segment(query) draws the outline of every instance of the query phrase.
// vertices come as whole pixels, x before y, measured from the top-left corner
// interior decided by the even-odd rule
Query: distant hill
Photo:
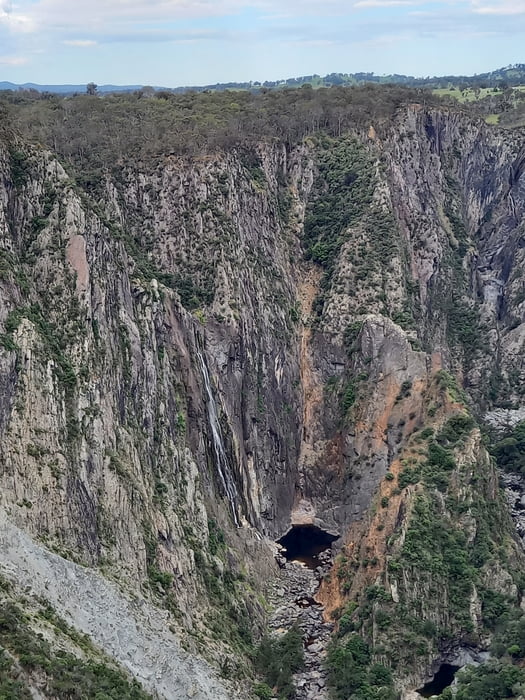
[[[485,73],[471,76],[453,75],[429,77],[417,77],[397,74],[377,75],[372,72],[344,73],[333,73],[322,76],[315,74],[273,81],[228,82],[197,86],[182,86],[171,88],[154,86],[155,91],[166,91],[175,93],[211,91],[277,89],[300,87],[307,84],[313,87],[347,86],[360,85],[367,83],[386,84],[397,84],[413,87],[426,87],[434,89],[442,89],[450,87],[511,87],[525,84],[525,64],[515,64]],[[0,82],[0,90],[34,90],[65,95],[86,92],[86,85],[41,85],[34,83],[27,83],[20,85],[9,82]],[[100,85],[97,92],[103,94],[119,92],[131,92],[142,89],[142,85]]]
[[[327,87],[337,85],[350,86],[368,83],[391,84],[398,84],[413,87],[446,88],[451,86],[462,87],[478,86],[483,87],[500,87],[504,85],[513,86],[525,84],[525,64],[515,64],[486,73],[472,76],[461,76],[454,75],[431,77],[417,77],[398,74],[382,75],[377,75],[372,72],[344,73],[333,73],[322,76],[316,74],[275,81],[227,83],[222,83],[204,86],[177,87],[172,92],[214,90],[243,89],[258,89],[262,88],[273,89],[296,87],[309,84],[313,87]]]
[[[39,92],[48,92],[58,94],[65,94],[86,93],[86,84],[78,85],[72,85],[68,84],[60,85],[42,85],[34,83],[15,84],[15,83],[4,81],[0,83],[0,91],[7,90],[35,90]],[[141,88],[143,86],[137,85],[120,86],[114,85],[101,85],[96,89],[100,93],[125,92],[131,92]]]

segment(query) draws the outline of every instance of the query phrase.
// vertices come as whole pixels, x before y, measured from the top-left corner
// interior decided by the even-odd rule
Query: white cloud
[[[82,39],[76,39],[74,40],[65,40],[62,42],[66,45],[76,47],[82,47],[82,48],[95,46],[98,43],[94,40]]]
[[[421,2],[410,0],[359,0],[358,2],[354,3],[353,7],[358,9],[367,8],[386,8],[390,7],[411,6],[421,4]]]
[[[492,15],[516,15],[525,14],[525,0],[494,0],[488,4],[483,0],[473,0],[473,7],[475,12],[479,14]]]
[[[77,26],[82,24],[88,27],[100,27],[108,22],[117,21],[128,23],[137,22],[174,21],[178,19],[215,16],[225,14],[241,7],[254,4],[244,0],[125,0],[76,0],[73,6],[70,0],[40,0],[30,8],[35,20],[43,25],[68,26]]]
[[[6,27],[11,33],[29,33],[35,31],[35,24],[31,16],[25,14],[21,14],[12,11],[12,6],[10,2],[5,2],[0,5],[0,27]]]
[[[336,15],[347,16],[355,10],[390,8],[408,8],[416,6],[442,5],[444,9],[453,7],[468,8],[477,12],[492,12],[491,8],[497,6],[508,6],[515,7],[524,4],[525,0],[351,0],[322,0],[222,0],[13,0],[0,0],[0,24],[8,24],[13,31],[57,31],[67,36],[76,31],[86,34],[95,33],[125,33],[132,28],[142,29],[146,26],[161,22],[170,23],[198,18],[209,18],[232,15],[243,10],[254,10],[266,14],[265,21],[320,16],[326,17]]]
[[[29,62],[28,58],[19,56],[0,56],[0,65],[6,65],[15,67],[16,66],[20,66],[25,65]]]
[[[425,36],[428,31],[434,36],[490,30],[501,35],[510,30],[515,34],[519,27],[508,27],[513,15],[525,13],[525,0],[322,0],[191,0],[0,0],[0,32],[7,28],[9,35],[16,37],[32,33],[31,39],[11,48],[4,44],[4,51],[23,52],[30,46],[32,51],[44,44],[49,51],[51,46],[59,44],[73,47],[86,48],[113,42],[127,43],[204,41],[213,39],[246,41],[249,34],[263,42],[279,37],[295,41],[334,41],[331,36],[318,36],[335,16],[341,21],[329,31],[355,30],[354,40],[375,40],[379,37],[410,30],[412,35]],[[225,22],[207,36],[205,26],[200,22],[198,31],[192,28],[191,19],[212,19],[232,16],[231,27]],[[244,10],[251,10],[245,16],[233,17]],[[315,23],[315,17],[323,18],[322,26]],[[384,11],[391,8],[391,17]],[[255,14],[255,22],[248,19]]]

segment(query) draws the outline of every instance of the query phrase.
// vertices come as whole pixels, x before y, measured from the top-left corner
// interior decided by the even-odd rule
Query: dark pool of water
[[[330,548],[331,544],[338,538],[316,526],[312,525],[301,525],[297,526],[293,526],[289,532],[281,538],[278,543],[287,550],[283,553],[288,561],[298,561],[303,563],[310,568],[314,569],[320,565],[319,556],[320,553]]]
[[[417,691],[422,697],[429,698],[435,695],[439,695],[448,687],[453,683],[455,674],[459,669],[460,667],[447,664],[443,664],[435,675],[433,679],[422,688]]]

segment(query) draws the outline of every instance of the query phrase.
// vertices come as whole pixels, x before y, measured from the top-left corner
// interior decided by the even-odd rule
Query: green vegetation
[[[322,285],[324,291],[328,288],[339,252],[343,243],[349,239],[349,228],[359,225],[365,229],[370,247],[368,265],[387,264],[395,249],[395,240],[393,235],[396,225],[393,215],[376,204],[373,199],[377,178],[373,152],[368,150],[353,137],[336,138],[318,137],[317,144],[318,175],[314,184],[314,192],[306,213],[303,243],[306,257],[324,267],[326,273]],[[357,328],[355,323],[350,326],[344,343],[350,348]]]
[[[412,384],[412,380],[406,380],[402,382],[399,393],[396,398],[396,403],[398,403],[411,395]]]
[[[483,614],[484,620],[494,632],[491,648],[493,659],[477,667],[468,667],[458,675],[458,690],[454,697],[448,688],[440,697],[441,700],[451,700],[455,697],[461,700],[498,700],[502,698],[514,698],[525,693],[525,672],[523,665],[525,658],[525,617],[523,611],[517,607],[514,601],[491,591],[483,591]]]
[[[208,305],[212,303],[215,293],[212,275],[207,275],[205,281],[202,285],[198,283],[191,277],[180,275],[170,276],[157,272],[156,276],[161,281],[168,286],[176,290],[180,297],[182,305],[188,310],[193,311]]]
[[[525,670],[513,664],[494,661],[475,667],[469,667],[457,674],[458,682],[457,691],[453,693],[452,689],[448,689],[439,696],[440,700],[498,700],[506,698],[515,698],[522,695],[525,691]]]
[[[337,700],[384,700],[396,700],[398,696],[393,687],[392,676],[390,669],[380,663],[373,663],[370,649],[367,643],[357,634],[351,634],[342,641],[332,643],[328,652],[327,665],[329,676],[329,681]]]
[[[317,90],[309,89],[255,92],[245,91],[174,94],[165,91],[156,93],[146,100],[141,93],[100,96],[80,95],[65,98],[54,95],[37,95],[26,93],[0,93],[0,108],[4,105],[11,119],[30,141],[44,143],[73,166],[77,183],[85,191],[92,192],[102,187],[105,169],[119,173],[123,169],[115,164],[122,158],[154,165],[161,153],[193,154],[225,147],[241,147],[266,140],[270,142],[276,138],[290,144],[300,142],[304,137],[323,131],[335,137],[359,126],[368,127],[393,114],[402,103],[420,100],[423,95],[428,103],[440,103],[431,93],[395,85],[351,87],[335,87]],[[267,185],[261,173],[251,168],[251,178],[259,187]],[[23,166],[16,161],[18,178],[24,178]]]
[[[304,662],[302,636],[300,631],[297,627],[293,627],[279,638],[271,637],[265,637],[260,643],[256,651],[255,660],[255,668],[258,674],[264,679],[265,683],[257,686],[259,690],[258,698],[272,697],[261,693],[266,692],[265,685],[276,691],[279,700],[287,700],[293,698],[295,694],[292,678],[293,674],[302,668]]]
[[[466,413],[459,413],[451,416],[433,440],[434,431],[430,428],[423,429],[415,438],[416,442],[428,441],[426,459],[422,459],[413,464],[404,461],[404,467],[398,477],[398,486],[402,489],[411,484],[418,483],[421,479],[428,487],[434,487],[443,492],[447,490],[451,472],[455,469],[456,465],[453,449],[458,446],[471,432],[476,425],[474,419]]]
[[[318,164],[319,174],[315,185],[316,193],[305,217],[304,242],[307,257],[327,269],[328,277],[332,274],[335,260],[342,244],[347,237],[346,229],[361,219],[372,202],[375,177],[370,157],[362,146],[355,138],[335,139],[321,139],[318,150]]]
[[[320,291],[313,305],[314,318],[318,322],[323,312],[325,300],[334,283],[339,291],[345,287],[341,277],[334,278],[335,267],[342,262],[341,249],[345,244],[345,259],[351,264],[351,286],[367,286],[371,293],[370,297],[388,315],[405,328],[413,327],[414,287],[406,282],[406,299],[392,307],[391,295],[388,291],[393,268],[393,261],[402,259],[396,221],[392,210],[376,195],[381,183],[381,155],[372,142],[365,144],[354,136],[347,135],[335,137],[324,134],[311,140],[316,146],[317,174],[306,210],[303,240],[304,256],[324,268]],[[355,320],[345,328],[344,341],[348,354],[352,355],[363,321]],[[368,312],[365,305],[357,310],[360,315]]]
[[[6,651],[3,648],[0,652],[0,698],[3,700],[32,700],[33,696],[24,681],[20,680],[18,672],[11,657],[7,655]]]
[[[448,324],[448,332],[452,343],[461,347],[464,355],[464,360],[466,369],[470,368],[472,361],[482,348],[483,344],[483,334],[480,322],[478,309],[470,305],[460,297],[453,294],[448,301],[446,309]]]
[[[255,696],[261,700],[270,700],[273,696],[273,690],[265,683],[256,683],[253,688],[253,692]]]
[[[440,445],[448,447],[456,447],[465,437],[469,435],[476,426],[475,420],[468,413],[458,413],[453,415],[449,418],[436,437],[436,441]]]
[[[444,223],[449,235],[449,244],[445,254],[447,268],[439,287],[436,291],[436,303],[441,310],[446,321],[446,328],[449,341],[459,354],[465,373],[469,371],[475,358],[484,347],[484,336],[477,303],[471,300],[469,281],[464,262],[471,244],[465,217],[465,206],[461,176],[458,170],[457,157],[453,148],[452,153],[442,154],[442,165],[444,173]]]
[[[414,444],[423,445],[403,463],[404,469],[397,479],[400,489],[411,483],[419,483],[417,490],[403,505],[407,512],[386,541],[388,571],[383,586],[376,583],[355,595],[339,613],[339,625],[328,658],[334,698],[396,698],[388,679],[405,673],[416,663],[449,647],[452,640],[474,645],[489,635],[494,635],[493,654],[499,658],[498,664],[520,666],[519,654],[525,654],[525,620],[519,605],[520,595],[505,595],[495,588],[492,572],[496,566],[513,567],[511,534],[503,503],[494,498],[492,467],[483,459],[476,465],[465,464],[460,451],[476,426],[474,419],[465,411],[452,414],[437,432],[427,426],[413,435]],[[340,557],[336,573],[342,594],[355,590],[354,577],[366,575],[366,568],[378,561],[369,547],[370,556]],[[371,685],[369,670],[379,663],[384,667],[385,688],[377,689]],[[436,378],[437,387],[443,392],[454,393],[457,388],[451,376],[441,371]],[[522,670],[504,670],[500,678],[486,686],[495,689],[510,679],[521,681]],[[481,620],[470,615],[471,601],[475,591],[481,602]],[[466,691],[470,678],[461,685],[464,699],[479,697]],[[378,503],[377,514],[390,503],[386,494]],[[389,592],[393,584],[396,592],[395,601]],[[518,576],[516,582],[520,589],[524,586]],[[480,685],[470,684],[479,693]],[[493,697],[488,692],[483,698]]]
[[[29,175],[29,168],[28,159],[26,153],[13,147],[11,147],[9,151],[11,172],[11,175],[14,186],[18,189],[24,186],[27,182]]]
[[[238,653],[242,655],[251,653],[253,644],[252,635],[253,623],[246,604],[246,593],[243,574],[232,570],[225,560],[221,568],[215,561],[209,559],[199,547],[198,543],[194,540],[193,548],[198,575],[204,585],[211,606],[207,621],[207,625],[214,636],[225,641]],[[212,546],[218,555],[225,558],[225,546],[220,540],[220,531],[210,533]]]
[[[149,586],[163,598],[167,608],[171,610],[176,614],[177,610],[172,590],[171,591],[174,575],[170,572],[164,571],[160,569],[158,560],[157,541],[151,525],[143,523],[143,534],[146,551],[146,562]]]
[[[3,337],[4,348],[9,344],[12,348],[16,347],[13,336],[24,317],[33,323],[41,338],[48,358],[54,360],[54,370],[57,380],[64,391],[66,398],[71,398],[76,387],[77,379],[71,361],[67,355],[68,339],[64,326],[60,328],[50,320],[37,303],[30,306],[18,308],[10,313],[5,322],[5,333]]]
[[[194,533],[188,524],[185,528],[185,540],[193,552],[197,576],[209,606],[205,621],[210,637],[224,641],[240,657],[249,658],[253,652],[252,630],[254,626],[249,611],[249,605],[253,602],[251,598],[251,588],[247,585],[243,573],[233,570],[228,557],[224,533],[212,518],[208,522],[208,541],[202,542]],[[160,603],[178,619],[181,614],[173,585],[173,573],[162,569],[158,554],[158,544],[152,524],[143,522],[143,534],[146,551],[148,584]],[[232,670],[229,666],[223,669],[223,673],[230,674]]]
[[[467,402],[467,398],[465,393],[458,385],[455,377],[444,369],[438,370],[434,376],[434,381],[436,385],[442,392],[446,392],[451,399],[456,402],[466,404]]]
[[[482,88],[477,87],[471,88],[470,86],[460,90],[455,87],[450,87],[448,88],[438,88],[433,91],[435,94],[441,97],[452,97],[460,103],[465,103],[477,101],[486,97],[500,92],[499,88],[486,87]]]
[[[214,519],[208,519],[208,547],[211,555],[216,555],[224,551],[226,547],[225,538],[223,532]]]
[[[343,340],[345,348],[350,357],[356,348],[356,343],[363,326],[363,321],[354,321],[346,327],[343,336]]]
[[[496,460],[498,467],[506,471],[525,474],[525,420],[514,426],[508,433],[507,436],[495,443],[491,451]]]
[[[343,394],[342,401],[342,405],[343,413],[346,414],[354,404],[356,400],[356,388],[355,384],[353,380],[349,380],[346,385]]]
[[[463,529],[457,526],[452,519],[442,512],[439,499],[430,494],[426,495],[421,494],[417,496],[412,509],[410,523],[403,546],[398,557],[395,561],[405,568],[417,569],[419,578],[423,577],[432,587],[443,585],[440,581],[446,582],[448,592],[449,614],[455,625],[467,632],[473,627],[468,612],[472,585],[476,580],[477,572],[471,560],[467,538]]]

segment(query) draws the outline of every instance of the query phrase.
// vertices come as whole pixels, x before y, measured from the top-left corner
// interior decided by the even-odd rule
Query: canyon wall
[[[224,673],[220,681],[232,696],[248,697],[252,671],[246,654],[265,626],[264,584],[278,573],[271,544],[294,525],[314,524],[339,537],[340,558],[319,593],[329,614],[355,600],[362,610],[366,587],[379,586],[413,615],[417,600],[431,601],[418,618],[448,632],[447,648],[466,643],[482,648],[486,636],[478,609],[479,585],[519,601],[521,593],[512,576],[523,564],[488,455],[474,421],[439,444],[455,462],[442,469],[426,457],[428,444],[457,415],[481,419],[488,410],[522,408],[525,317],[522,136],[496,130],[463,114],[414,104],[403,107],[391,120],[340,138],[312,137],[294,145],[276,142],[206,152],[191,159],[169,154],[147,164],[128,160],[92,182],[77,182],[51,152],[6,131],[0,146],[0,484],[2,517],[47,551],[100,573],[126,594],[164,611],[166,622],[190,653],[203,655]],[[485,534],[487,548],[498,545],[500,551],[478,558],[481,580],[467,580],[470,619],[455,616],[448,602],[454,585],[445,570],[429,581],[417,562],[400,555],[415,513],[430,507],[436,518],[470,534],[459,547],[470,554],[486,515],[486,502],[498,531]],[[434,634],[416,661],[379,651],[376,659],[393,667],[399,688],[413,688],[428,675],[444,646]],[[165,697],[166,676],[147,687]],[[381,632],[361,629],[378,646]],[[5,574],[17,577],[5,550]]]

